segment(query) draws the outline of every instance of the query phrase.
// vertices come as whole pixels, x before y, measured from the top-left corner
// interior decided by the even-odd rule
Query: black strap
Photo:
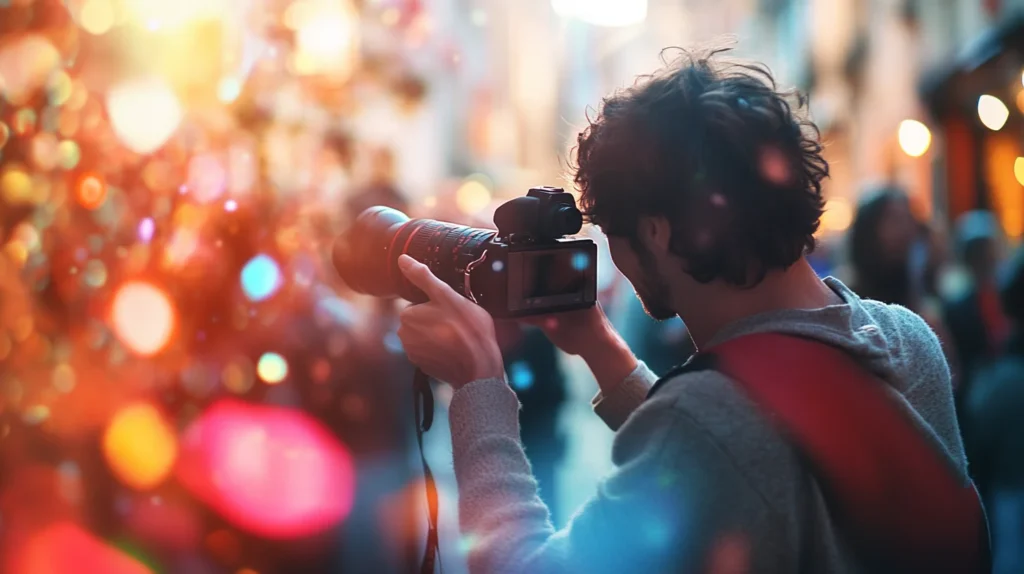
[[[428,512],[428,532],[425,550],[420,569],[421,574],[435,574],[435,564],[440,565],[438,526],[438,512],[439,504],[436,483],[425,457],[423,446],[423,434],[431,428],[434,415],[434,399],[428,376],[421,370],[417,368],[413,378],[417,440],[424,474],[424,479]]]

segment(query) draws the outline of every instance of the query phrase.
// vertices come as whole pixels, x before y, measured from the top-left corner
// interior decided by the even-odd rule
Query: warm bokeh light
[[[556,13],[565,18],[574,18],[595,26],[610,27],[619,27],[640,24],[646,20],[648,6],[647,0],[552,0],[551,4]]]
[[[182,445],[182,462],[178,467],[179,478],[190,491],[234,524],[256,534],[272,538],[294,538],[320,532],[335,525],[349,513],[354,497],[354,471],[351,457],[345,448],[323,427],[309,416],[297,410],[248,404],[233,400],[222,400],[205,411],[186,431]]]
[[[165,420],[162,414],[153,406],[147,403],[139,403],[121,409],[114,415],[106,429],[103,438],[103,451],[108,464],[118,478],[128,486],[142,490],[150,489],[160,484],[171,471],[177,456],[178,448],[174,429]]]
[[[269,384],[276,384],[281,382],[288,376],[288,365],[286,360],[280,354],[269,352],[263,354],[260,358],[257,364],[257,373],[261,380]]]
[[[224,0],[124,0],[131,18],[140,25],[152,31],[172,31],[190,23],[213,20],[222,17],[225,13],[228,2]]]
[[[912,157],[919,157],[925,154],[930,146],[932,137],[929,128],[919,121],[907,119],[901,122],[899,126],[898,135],[899,143],[904,153]]]
[[[245,295],[250,301],[259,302],[267,299],[274,295],[283,285],[282,274],[276,261],[268,255],[260,254],[252,259],[243,267],[240,278],[242,289]]]
[[[0,95],[7,99],[9,103],[20,105],[26,103],[33,93],[42,86],[61,65],[61,55],[55,46],[45,36],[34,34],[20,35],[13,35],[10,40],[0,44]]]
[[[1005,124],[1009,117],[1009,111],[1006,105],[998,98],[991,95],[986,94],[979,97],[978,104],[978,112],[979,118],[983,125],[989,129],[995,131],[999,131]]]
[[[112,316],[113,329],[124,345],[139,355],[146,356],[155,354],[166,346],[173,332],[176,320],[174,307],[165,292],[150,284],[142,282],[131,282],[122,286],[114,297]]]
[[[175,94],[167,83],[157,77],[134,78],[121,83],[111,89],[107,96],[107,108],[114,131],[125,146],[139,154],[149,154],[162,147],[177,129],[182,118],[182,109]]]
[[[821,230],[827,232],[842,232],[848,229],[852,222],[854,215],[854,210],[850,202],[844,198],[832,198],[827,201],[820,221],[821,225]]]
[[[1014,174],[1017,181],[1024,187],[1024,157],[1017,157],[1014,164]]]
[[[91,210],[95,209],[101,206],[106,198],[106,185],[99,176],[92,174],[88,174],[80,178],[75,188],[75,195],[78,202],[81,206]]]
[[[59,522],[49,526],[31,537],[24,547],[18,549],[12,574],[67,574],[71,573],[92,574],[150,574],[151,570],[130,556],[108,545],[79,526],[71,522]]]
[[[85,0],[79,15],[79,21],[83,29],[92,34],[97,35],[101,35],[107,32],[114,26],[116,19],[115,8],[111,0]]]
[[[296,52],[292,64],[296,73],[307,75],[328,74],[336,78],[350,76],[356,64],[359,40],[358,15],[351,0],[300,0],[300,6],[290,9],[291,16],[289,24],[295,27]]]
[[[469,215],[475,215],[485,210],[492,200],[492,196],[491,192],[485,184],[476,179],[469,179],[462,184],[457,190],[455,199],[457,208],[463,213]]]

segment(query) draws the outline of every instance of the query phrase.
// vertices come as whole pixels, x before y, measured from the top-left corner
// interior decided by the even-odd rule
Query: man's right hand
[[[542,330],[555,346],[567,354],[580,356],[587,363],[594,375],[603,393],[607,394],[616,385],[626,378],[638,366],[638,361],[619,334],[615,330],[599,305],[595,304],[592,308],[524,319],[523,322],[537,326]]]

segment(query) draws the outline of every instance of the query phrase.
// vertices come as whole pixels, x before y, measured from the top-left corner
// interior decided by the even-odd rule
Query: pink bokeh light
[[[258,535],[276,539],[296,538],[321,532],[339,523],[351,510],[355,489],[354,468],[350,454],[327,430],[307,415],[297,410],[249,404],[227,398],[214,404],[189,427],[182,442],[182,454],[178,468],[178,477],[192,493],[237,526]]]

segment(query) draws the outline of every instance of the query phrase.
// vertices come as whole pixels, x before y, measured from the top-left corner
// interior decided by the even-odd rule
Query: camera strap
[[[439,502],[436,483],[425,456],[423,445],[423,434],[432,427],[434,415],[434,399],[428,376],[421,369],[417,368],[413,378],[417,442],[419,449],[424,476],[424,482],[428,512],[428,532],[425,550],[420,569],[421,574],[434,574],[436,564],[440,562],[438,526],[438,516]]]

